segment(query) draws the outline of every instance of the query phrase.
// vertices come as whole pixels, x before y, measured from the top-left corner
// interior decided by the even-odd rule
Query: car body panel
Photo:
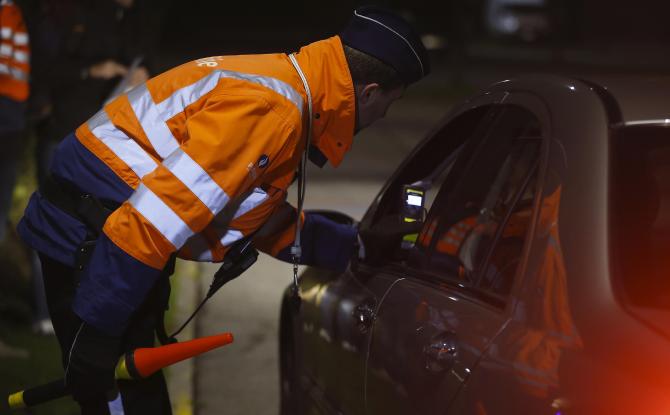
[[[379,278],[370,278],[363,272],[356,276],[349,272],[336,279],[327,271],[311,268],[301,276],[302,301],[299,320],[300,328],[298,335],[303,357],[301,386],[308,392],[309,402],[305,413],[336,413],[359,414],[364,412],[364,390],[365,366],[368,351],[369,331],[360,329],[355,313],[357,307],[365,306],[374,309],[397,277]]]
[[[366,397],[368,413],[408,413],[410,404],[414,414],[441,414],[446,412],[462,385],[466,384],[470,375],[492,342],[508,323],[515,305],[511,300],[502,308],[495,307],[471,295],[464,289],[435,281],[417,278],[417,273],[410,271],[404,280],[396,283],[382,303],[375,324],[368,367]],[[551,125],[550,115],[542,100],[533,94],[521,91],[505,91],[504,104],[519,106],[532,113],[540,122],[543,137],[550,137]],[[443,369],[446,374],[431,368],[430,357],[426,357],[426,350],[445,334],[453,336],[456,355],[454,366]],[[549,139],[545,139],[540,155],[542,172],[546,168]],[[412,362],[396,368],[402,354],[405,359]],[[516,273],[523,274],[525,253]],[[533,229],[535,221],[531,219],[528,229]],[[538,194],[535,204],[541,202]]]
[[[366,395],[367,413],[405,414],[412,413],[417,415],[446,413],[452,400],[475,366],[491,340],[507,320],[501,311],[466,296],[462,292],[443,286],[437,287],[418,279],[403,279],[396,284],[385,298],[376,317],[367,372]],[[438,353],[450,353],[441,349],[454,346],[455,359],[453,364],[441,363],[436,357],[429,354],[432,347],[438,349]],[[448,345],[440,346],[440,341],[446,341]]]
[[[561,188],[560,209],[555,219],[558,225],[560,261],[546,265],[547,243],[540,240],[549,232],[541,226],[536,230],[531,255],[536,265],[527,270],[513,318],[489,350],[453,408],[454,413],[484,413],[488,414],[541,413],[593,414],[598,413],[661,413],[670,402],[662,393],[668,386],[668,360],[657,358],[668,354],[663,349],[667,344],[624,311],[617,299],[610,277],[608,245],[608,180],[609,124],[602,104],[588,86],[578,82],[567,82],[567,90],[551,89],[550,84],[529,86],[535,91],[539,91],[552,109],[553,133],[549,167],[545,184],[545,197],[552,188]],[[535,364],[535,368],[519,367],[520,355]],[[538,289],[547,289],[552,283],[555,292],[543,299]],[[547,266],[555,267],[553,274],[545,272]],[[571,100],[572,93],[581,95]]]
[[[496,96],[496,101],[524,106],[540,120],[545,141],[538,177],[539,185],[523,257],[511,293],[502,310],[479,302],[457,286],[442,285],[404,267],[365,267],[340,275],[310,269],[300,281],[306,300],[300,314],[304,373],[319,390],[308,394],[328,404],[312,404],[306,413],[323,414],[404,413],[431,414],[594,414],[667,413],[670,409],[670,340],[657,325],[668,325],[667,312],[626,309],[613,281],[611,268],[609,198],[611,137],[619,128],[639,124],[668,125],[670,80],[646,81],[592,83],[559,76],[528,76],[520,79],[500,82],[450,112],[432,133],[436,133],[458,115]],[[453,367],[430,371],[424,350],[443,334],[454,332],[459,354]],[[363,333],[356,326],[356,306],[368,303],[375,310],[372,328]],[[396,171],[373,202],[359,226],[369,228],[389,187],[399,175]],[[420,144],[397,171],[401,170],[418,151]],[[326,355],[331,362],[320,362]]]

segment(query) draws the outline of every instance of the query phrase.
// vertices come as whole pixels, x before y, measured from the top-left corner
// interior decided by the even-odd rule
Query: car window
[[[430,209],[436,194],[447,174],[452,168],[460,147],[486,125],[493,105],[485,105],[465,112],[449,122],[426,141],[420,147],[400,168],[382,196],[377,207],[372,220],[373,223],[386,216],[400,213],[403,186],[421,181],[428,182],[425,209]]]
[[[612,271],[620,294],[627,304],[649,309],[670,310],[670,279],[667,274],[670,267],[670,256],[667,251],[670,244],[670,170],[670,128],[657,126],[629,126],[621,129],[613,137],[611,152],[610,177],[610,249],[612,261]]]
[[[464,161],[466,168],[456,184],[446,180],[419,236],[417,249],[428,249],[427,269],[439,278],[455,280],[464,285],[502,297],[509,293],[530,221],[536,186],[536,178],[541,142],[539,122],[531,113],[517,106],[505,105],[483,139],[476,146],[468,160]]]
[[[476,247],[477,251],[486,252],[487,257],[482,260],[483,265],[479,274],[476,285],[479,290],[486,291],[492,295],[503,299],[510,293],[518,265],[521,259],[524,244],[532,216],[537,179],[538,159],[534,161],[524,160],[519,160],[519,167],[524,170],[525,177],[522,182],[510,181],[509,192],[510,199],[501,199],[496,211],[507,213],[495,219],[489,218],[490,231],[497,233],[485,241],[489,242],[495,240],[495,245],[491,246],[484,243]],[[539,142],[537,145],[527,145],[528,155],[538,150]]]

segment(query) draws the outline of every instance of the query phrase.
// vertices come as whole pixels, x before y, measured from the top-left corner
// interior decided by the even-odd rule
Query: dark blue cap
[[[388,10],[372,6],[367,6],[354,10],[354,15],[346,28],[339,34],[344,44],[376,58],[389,65],[397,71],[404,83],[409,84],[417,81],[428,74],[430,69],[428,55],[426,50],[419,36],[407,21],[398,15]]]

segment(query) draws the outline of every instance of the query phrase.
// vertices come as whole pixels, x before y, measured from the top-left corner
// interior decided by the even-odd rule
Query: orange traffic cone
[[[230,332],[196,339],[152,348],[140,348],[128,353],[120,358],[116,368],[115,375],[117,379],[141,379],[149,376],[161,369],[176,363],[199,355],[233,342],[233,336]],[[12,409],[30,407],[65,396],[69,393],[63,378],[55,381],[11,394],[0,408],[5,405]]]
[[[126,354],[125,358],[120,359],[116,369],[116,379],[136,379],[148,377],[160,369],[181,361],[204,353],[216,348],[229,344],[233,342],[233,337],[231,333],[222,334],[181,342],[153,348],[140,348]]]

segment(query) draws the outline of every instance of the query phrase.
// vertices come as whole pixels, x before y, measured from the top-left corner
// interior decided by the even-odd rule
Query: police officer
[[[306,150],[315,164],[338,166],[351,146],[354,134],[384,116],[389,106],[402,95],[405,88],[430,72],[426,50],[408,23],[393,13],[375,8],[355,9],[351,21],[339,35],[306,46],[296,53],[201,58],[167,71],[114,100],[62,141],[55,153],[49,181],[33,195],[18,229],[24,240],[40,252],[53,322],[62,350],[67,385],[85,413],[108,413],[106,392],[114,388],[113,369],[118,356],[126,350],[153,345],[153,330],[157,323],[156,303],[165,303],[167,296],[165,285],[173,257],[219,262],[240,241],[251,239],[258,249],[282,259],[288,259],[296,233],[296,211],[286,203],[286,192]],[[302,248],[301,263],[344,270],[356,246],[357,230],[312,213],[300,216]],[[126,413],[170,413],[170,405],[161,373],[143,382],[118,383],[120,394],[113,405],[122,405]]]

